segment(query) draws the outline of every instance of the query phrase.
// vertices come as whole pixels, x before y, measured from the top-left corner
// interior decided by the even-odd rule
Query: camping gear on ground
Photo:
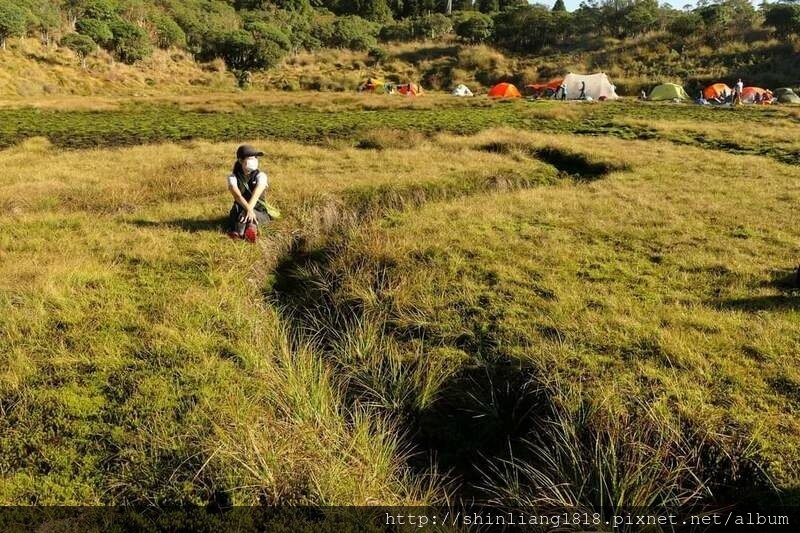
[[[469,96],[473,96],[472,92],[467,86],[463,84],[458,84],[453,90],[451,94],[455,96],[464,97]]]
[[[423,92],[420,86],[416,84],[412,83],[408,83],[404,84],[398,85],[397,84],[396,89],[400,94],[407,96],[417,96]]]
[[[494,86],[489,90],[488,95],[491,98],[518,98],[522,96],[519,91],[512,83],[502,82],[504,83],[499,83]]]
[[[800,97],[791,88],[783,87],[784,88],[779,88],[774,91],[774,95],[779,103],[800,103]]]
[[[723,100],[733,93],[733,90],[727,85],[723,83],[716,83],[706,87],[703,91],[704,97],[709,100]]]
[[[584,75],[570,73],[564,78],[563,83],[567,90],[567,99],[577,99],[581,96],[588,100],[614,100],[618,98],[615,90],[615,86],[609,80],[605,73],[600,73]]]
[[[282,216],[281,212],[278,208],[271,204],[267,201],[265,201],[265,208],[271,220],[275,220],[280,219]]]
[[[665,83],[654,87],[647,98],[651,101],[685,100],[690,98],[682,86],[671,83]]]
[[[773,95],[770,91],[759,87],[744,87],[742,91],[741,99],[743,103],[771,103]]]

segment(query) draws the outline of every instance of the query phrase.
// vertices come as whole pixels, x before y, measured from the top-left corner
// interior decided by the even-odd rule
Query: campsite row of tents
[[[743,88],[741,98],[742,103],[771,103],[775,100],[779,103],[800,103],[800,98],[791,88],[781,88],[771,91],[758,87],[747,86]],[[692,99],[680,85],[665,83],[653,88],[647,98],[651,101],[684,101]],[[715,83],[703,88],[702,95],[703,99],[710,102],[723,101],[733,93],[733,89],[723,83]]]
[[[585,75],[571,73],[562,78],[545,83],[531,84],[524,86],[534,97],[559,97],[569,100],[614,100],[618,98],[615,87],[604,73]],[[791,88],[781,88],[771,91],[758,87],[744,87],[741,97],[742,103],[800,103],[800,98]],[[397,94],[412,96],[423,94],[422,88],[414,83],[397,84],[384,82],[374,78],[369,78],[359,87],[359,91],[387,94]],[[647,97],[649,101],[685,101],[692,100],[682,86],[670,83],[664,83],[653,88]],[[713,83],[702,90],[702,99],[709,102],[724,102],[734,91],[725,83]],[[490,88],[487,95],[491,98],[519,98],[523,95],[513,83],[501,82]],[[473,92],[463,84],[458,84],[450,94],[461,97],[473,96]]]
[[[563,95],[564,99],[573,100],[597,100],[601,101],[617,99],[616,87],[611,83],[606,74],[600,73],[585,75],[570,73],[563,78],[540,84],[529,84],[524,87],[530,91],[532,95],[538,97],[543,96],[550,97]],[[512,98],[521,97],[521,93],[513,84],[504,82],[494,86],[488,91],[488,96],[494,98]]]
[[[565,89],[565,99],[575,100],[579,99],[592,100],[612,100],[618,98],[615,87],[604,73],[584,75],[570,73],[562,79],[554,80],[546,84],[533,84],[525,86],[535,95],[546,93],[551,97],[560,89]],[[359,86],[359,92],[370,92],[380,94],[400,94],[410,96],[415,96],[423,93],[422,88],[413,83],[400,84],[386,83],[379,79],[369,78]],[[518,98],[522,96],[518,88],[511,83],[501,82],[490,88],[487,95],[491,98]],[[473,93],[465,84],[458,84],[450,94],[461,97],[473,96]]]
[[[386,83],[381,80],[373,78],[367,78],[359,87],[359,92],[370,92],[378,94],[400,94],[406,96],[416,96],[423,93],[422,88],[417,84],[411,82],[403,84]]]

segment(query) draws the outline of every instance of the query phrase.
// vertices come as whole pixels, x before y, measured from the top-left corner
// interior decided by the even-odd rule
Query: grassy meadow
[[[370,97],[211,96],[129,102],[110,100],[0,105],[0,475],[0,503],[11,504],[195,503],[353,505],[455,504],[462,498],[512,507],[588,510],[609,504],[616,509],[655,504],[687,510],[737,499],[796,502],[800,496],[800,296],[792,275],[800,259],[800,143],[794,135],[800,116],[794,107],[722,109],[626,102],[604,104],[458,101],[437,97],[409,101]],[[224,184],[237,144],[246,140],[265,150],[263,165],[270,173],[270,200],[284,212],[254,246],[228,240],[222,230],[230,199]]]

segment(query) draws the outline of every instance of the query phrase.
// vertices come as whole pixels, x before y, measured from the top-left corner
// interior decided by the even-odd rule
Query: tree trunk
[[[449,15],[452,13],[452,0],[447,0],[446,7],[446,14]]]

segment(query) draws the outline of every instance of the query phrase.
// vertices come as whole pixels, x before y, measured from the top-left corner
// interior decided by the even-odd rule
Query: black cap
[[[263,152],[258,150],[254,147],[250,145],[242,145],[238,147],[236,154],[237,159],[241,160],[250,157],[259,156],[263,156],[264,154]]]

